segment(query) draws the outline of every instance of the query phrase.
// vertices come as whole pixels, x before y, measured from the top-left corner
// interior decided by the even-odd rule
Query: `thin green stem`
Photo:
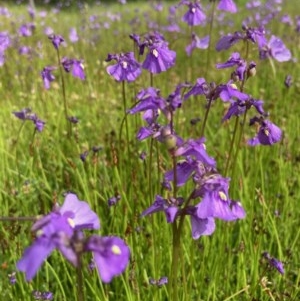
[[[82,269],[82,264],[81,253],[77,254],[78,264],[76,268],[76,272],[77,290],[77,301],[85,301],[84,294],[84,285]]]
[[[153,87],[154,83],[154,80],[153,73],[150,73],[150,87]]]
[[[122,92],[123,106],[125,122],[126,136],[127,152],[128,157],[131,158],[129,151],[129,134],[128,123],[127,114],[126,110],[127,110],[126,96],[125,85],[125,81],[122,81]]]
[[[178,225],[175,219],[174,223],[172,224],[173,240],[172,263],[170,277],[170,281],[168,289],[169,289],[169,299],[173,301],[177,301],[178,300],[177,279],[179,262],[180,254],[180,246],[181,234],[185,217],[184,210],[188,207],[191,200],[194,192],[193,191],[187,200],[185,205],[183,209],[182,210],[183,214],[180,217]]]
[[[67,132],[69,137],[71,137],[71,130],[72,132],[71,124],[68,120],[68,109],[66,97],[65,81],[60,58],[59,50],[57,47],[57,57],[59,68],[60,73],[61,77],[62,93],[63,94],[64,110],[65,117],[67,124]]]
[[[207,76],[208,70],[210,63],[210,57],[212,41],[212,33],[214,20],[215,8],[215,1],[213,1],[212,4],[210,20],[209,27],[209,43],[207,51],[207,59],[206,64],[205,77]]]
[[[225,166],[224,176],[226,177],[228,173],[230,160],[231,160],[234,144],[235,138],[236,140],[236,135],[238,128],[239,120],[239,116],[236,116],[235,122],[233,135],[231,140],[229,152],[226,162],[226,168]]]
[[[200,137],[203,137],[207,121],[209,112],[211,107],[212,100],[208,100],[208,102],[204,118],[201,129],[200,133]]]
[[[240,149],[240,145],[242,138],[244,130],[245,123],[248,110],[247,108],[244,114],[243,119],[243,120],[241,125],[237,142],[236,146],[236,150],[234,156],[233,155],[232,169],[232,173],[231,178],[233,179],[235,178],[235,174],[236,164],[238,158],[238,154]]]

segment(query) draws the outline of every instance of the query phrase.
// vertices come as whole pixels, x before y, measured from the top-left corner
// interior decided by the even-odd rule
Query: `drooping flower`
[[[206,16],[203,11],[199,1],[197,0],[193,1],[195,2],[184,0],[182,1],[181,1],[179,5],[185,5],[189,8],[182,18],[182,20],[190,26],[195,26],[199,25],[204,24],[205,20],[206,20]]]
[[[35,25],[32,23],[25,23],[27,24],[22,24],[19,29],[19,35],[24,37],[28,37],[32,35],[35,28]]]
[[[41,74],[44,84],[45,89],[50,89],[50,83],[55,80],[55,76],[51,73],[56,69],[56,67],[50,66],[46,66],[41,72]]]
[[[72,43],[74,43],[78,42],[79,39],[76,28],[72,27],[71,29],[70,27],[69,34],[69,38]]]
[[[72,72],[72,75],[82,80],[86,79],[85,78],[84,68],[83,61],[81,60],[71,59],[64,57],[61,61],[61,63],[65,71],[69,73],[70,72]]]
[[[244,25],[242,26],[243,32],[237,31],[233,33],[234,34],[230,33],[221,37],[217,43],[215,49],[218,51],[229,49],[232,46],[238,42],[242,40],[247,41],[247,40],[258,45],[259,48],[266,44],[265,31],[263,27],[254,28]]]
[[[119,195],[111,197],[108,199],[108,206],[110,207],[114,206],[118,203],[121,198],[121,196]]]
[[[272,34],[270,41],[260,48],[260,57],[261,59],[265,59],[269,57],[274,59],[278,61],[279,62],[283,62],[288,61],[292,58],[290,50],[286,48],[286,47],[282,41],[277,37],[273,35]]]
[[[32,295],[35,300],[53,300],[53,293],[49,291],[40,291],[34,290],[33,292],[32,290]]]
[[[291,87],[292,83],[292,76],[291,75],[287,75],[285,78],[284,83],[287,88]]]
[[[60,207],[55,208],[51,213],[41,218],[33,225],[31,230],[36,234],[36,238],[32,245],[27,248],[24,253],[22,258],[18,261],[17,266],[18,270],[25,272],[27,281],[31,280],[33,278],[43,262],[50,254],[53,250],[57,248],[65,255],[65,249],[67,248],[69,241],[76,230],[89,229],[100,229],[100,223],[97,215],[92,211],[87,203],[78,199],[76,195],[72,193],[68,193],[65,198],[64,204]]]
[[[195,206],[191,209],[193,210],[189,210],[188,213],[191,217],[191,221],[192,235],[193,239],[198,239],[202,236],[208,236],[212,234],[215,230],[215,221],[213,217],[203,218],[203,219],[198,217]]]
[[[143,68],[147,70],[151,73],[160,73],[165,71],[170,68],[175,64],[176,52],[172,50],[170,50],[163,44],[165,43],[156,43],[150,46],[149,47],[149,52],[148,52],[144,61],[142,65]]]
[[[148,87],[148,88],[142,90],[137,94],[136,98],[138,101],[136,105],[128,111],[128,113],[133,114],[138,113],[136,112],[141,112],[149,110],[156,110],[158,109],[163,110],[166,106],[166,101],[162,98],[160,94],[160,90],[157,89],[152,87]]]
[[[284,274],[284,267],[283,262],[280,261],[274,257],[271,257],[269,253],[267,252],[263,252],[262,255],[262,257],[266,259],[268,262],[269,266],[276,269],[280,274]]]
[[[192,40],[190,44],[186,47],[186,52],[188,56],[190,56],[195,48],[202,49],[207,49],[209,45],[209,41],[210,37],[208,36],[203,37],[205,38],[199,38],[194,32],[192,35]]]
[[[24,121],[26,120],[30,120],[35,124],[36,130],[38,130],[40,133],[43,129],[45,124],[45,122],[40,119],[39,119],[37,115],[33,113],[31,113],[31,109],[29,108],[25,108],[20,111],[16,111],[12,113],[18,118]]]
[[[87,240],[84,249],[86,251],[91,251],[93,254],[95,264],[97,268],[99,274],[103,282],[107,283],[111,281],[113,277],[114,277],[122,273],[126,268],[128,264],[130,256],[130,251],[128,247],[123,240],[118,237],[111,236],[109,237],[102,237],[94,235]]]
[[[51,40],[51,41],[56,50],[58,49],[61,44],[65,41],[63,37],[61,35],[51,34],[47,37]]]
[[[238,219],[244,218],[246,214],[241,204],[237,202],[230,200],[228,196],[228,191],[224,189],[217,189],[212,191],[205,194],[201,201],[197,206],[197,216],[202,219],[212,217],[221,219],[225,221],[232,221]]]
[[[233,0],[220,0],[219,5],[218,3],[217,9],[233,13],[236,13],[237,12],[237,8],[236,5]]]
[[[168,277],[164,276],[165,277],[161,277],[157,280],[152,278],[149,278],[149,284],[158,286],[159,287],[160,287],[167,284],[168,282]]]
[[[149,72],[154,74],[163,72],[175,65],[176,56],[176,52],[168,48],[168,44],[160,33],[156,32],[154,33],[145,35],[143,41],[138,35],[132,34],[130,36],[131,40],[132,38],[139,48],[139,54],[143,55],[146,47],[148,50],[145,60],[142,64],[142,68],[148,70]]]
[[[260,127],[256,136],[248,141],[249,146],[255,146],[260,144],[263,145],[272,145],[280,141],[282,136],[282,132],[280,128],[268,120],[262,118],[258,118],[254,117],[256,118],[251,119],[250,124],[251,125],[257,122],[258,123],[260,124]]]
[[[133,52],[126,52],[128,53],[112,54],[108,54],[106,61],[107,62],[114,60],[116,60],[117,64],[110,66],[107,67],[107,73],[114,77],[115,80],[120,81],[124,81],[131,82],[135,80],[141,73],[141,67],[139,63],[135,60]]]
[[[263,101],[254,99],[250,96],[246,101],[242,100],[239,99],[231,103],[231,104],[228,110],[224,116],[222,120],[223,121],[228,120],[233,116],[239,116],[245,113],[245,111],[251,108],[252,107],[254,107],[258,113],[265,116],[267,115],[264,110],[263,107]]]
[[[168,223],[172,223],[176,220],[177,214],[179,210],[179,206],[181,206],[183,202],[182,198],[173,199],[175,198],[165,199],[159,195],[157,195],[153,204],[148,208],[142,212],[141,216],[145,216],[157,212],[164,211]]]
[[[196,140],[190,139],[188,140],[179,147],[178,147],[174,153],[175,156],[192,156],[196,158],[199,161],[210,166],[215,166],[216,164],[215,160],[207,154],[206,149],[204,142],[205,142],[205,138],[203,137],[201,138]]]

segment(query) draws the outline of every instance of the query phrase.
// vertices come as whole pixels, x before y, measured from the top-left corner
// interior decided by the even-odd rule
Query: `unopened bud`
[[[175,148],[176,146],[176,144],[177,140],[175,135],[169,135],[164,138],[164,143],[169,151],[170,150],[171,150]]]
[[[247,72],[247,77],[252,77],[256,75],[256,63],[252,62],[249,64],[249,66]]]
[[[164,138],[170,135],[171,135],[171,130],[169,126],[164,126],[166,127],[162,127],[160,131],[161,136]]]
[[[239,77],[234,71],[231,75],[231,79],[235,82],[238,82],[239,81]]]

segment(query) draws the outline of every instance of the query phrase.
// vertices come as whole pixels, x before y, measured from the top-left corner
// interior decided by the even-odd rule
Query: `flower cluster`
[[[271,37],[269,41],[267,39],[265,35],[265,30],[263,26],[256,28],[248,27],[247,25],[243,25],[243,31],[237,31],[232,34],[228,34],[220,38],[215,47],[217,51],[225,50],[228,49],[238,42],[241,41],[248,41],[253,43],[258,46],[259,54],[259,58],[264,59],[269,58],[277,60],[279,62],[283,62],[288,61],[292,58],[290,50],[285,46],[281,39],[273,35]]]
[[[63,57],[60,61],[59,63],[67,73],[71,73],[73,76],[78,78],[81,80],[85,80],[85,76],[84,69],[83,60],[72,59],[65,57]],[[51,82],[55,80],[55,76],[51,73],[58,68],[54,66],[47,66],[42,69],[41,73],[40,73],[44,84],[44,88],[48,90],[50,87]],[[51,40],[51,41],[55,49],[58,51],[59,48],[65,41],[63,37],[59,35],[52,34],[47,37]]]
[[[121,274],[125,269],[128,263],[130,254],[129,249],[123,240],[118,237],[111,236],[105,237],[95,235],[85,238],[83,231],[84,229],[93,230],[100,228],[100,223],[97,215],[91,209],[87,203],[78,199],[76,195],[72,193],[68,193],[65,198],[63,205],[60,207],[56,205],[52,212],[36,221],[31,230],[35,233],[36,237],[32,245],[27,248],[24,253],[22,258],[18,261],[17,266],[19,271],[25,272],[27,281],[31,280],[35,275],[43,262],[50,254],[53,250],[58,249],[68,261],[72,263],[75,267],[78,266],[79,256],[86,252],[92,252],[98,271],[103,282],[110,282],[114,276]]]
[[[143,118],[149,126],[140,128],[137,138],[141,140],[151,136],[164,144],[174,157],[183,157],[183,160],[177,163],[175,169],[168,171],[164,174],[164,186],[171,189],[171,182],[178,187],[185,185],[189,179],[193,179],[195,187],[189,198],[185,199],[181,197],[173,197],[165,198],[158,194],[150,207],[143,211],[141,215],[144,216],[160,211],[164,211],[168,223],[173,223],[179,217],[183,215],[188,215],[191,217],[192,231],[192,238],[197,239],[203,235],[211,235],[215,229],[215,218],[219,218],[227,221],[231,221],[245,217],[245,212],[240,203],[232,200],[228,197],[229,183],[229,178],[224,178],[217,172],[215,160],[207,154],[205,144],[205,138],[185,140],[175,134],[173,127],[173,114],[192,93],[186,93],[187,97],[181,95],[181,89],[190,86],[186,84],[179,84],[174,91],[165,99],[160,95],[160,91],[152,87],[140,91],[137,96],[138,102],[132,109],[128,110],[129,114],[134,114],[138,112],[144,112]],[[158,116],[161,111],[168,121],[168,124],[162,125],[158,123]],[[201,94],[208,93],[209,88],[202,85]],[[199,86],[205,83],[204,79],[198,81]],[[222,90],[221,87],[217,95],[219,96]],[[191,91],[195,91],[192,86]],[[210,93],[211,97],[215,94]],[[193,200],[194,204],[190,204]]]

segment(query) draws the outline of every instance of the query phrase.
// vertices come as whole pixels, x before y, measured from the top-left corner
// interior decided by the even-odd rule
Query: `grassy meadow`
[[[130,261],[125,271],[107,284],[103,283],[96,270],[89,269],[90,253],[83,257],[84,300],[103,301],[154,301],[168,300],[172,301],[285,300],[296,301],[300,299],[300,148],[300,64],[300,11],[296,12],[297,1],[263,1],[257,8],[247,9],[244,1],[236,1],[239,13],[233,14],[215,9],[212,22],[213,5],[208,1],[201,0],[207,19],[206,23],[192,28],[181,19],[189,7],[181,5],[171,21],[179,26],[179,31],[167,31],[169,7],[179,2],[162,1],[163,10],[153,9],[154,1],[138,1],[122,5],[118,1],[57,8],[46,4],[35,7],[35,17],[30,17],[27,4],[1,1],[0,33],[9,33],[10,45],[3,51],[5,58],[0,68],[0,121],[0,205],[0,300],[36,300],[33,291],[53,292],[53,300],[62,301],[81,300],[79,296],[76,270],[58,251],[54,251],[43,264],[32,281],[27,282],[23,273],[15,268],[25,249],[35,240],[31,231],[32,221],[20,221],[17,217],[32,217],[49,214],[55,204],[62,204],[65,192],[74,191],[80,200],[85,200],[99,216],[101,227],[96,234],[104,236],[114,235],[123,239],[131,250]],[[244,119],[243,115],[221,122],[231,103],[219,99],[212,101],[206,122],[207,101],[203,95],[189,97],[175,112],[172,121],[175,131],[183,140],[205,138],[206,152],[215,159],[218,173],[231,179],[229,192],[231,199],[240,201],[246,212],[245,218],[229,222],[217,219],[214,234],[192,239],[190,218],[179,218],[173,223],[167,223],[164,211],[141,217],[141,213],[151,205],[158,194],[166,198],[176,195],[187,199],[195,187],[191,177],[184,186],[167,190],[161,187],[165,172],[173,169],[175,160],[165,144],[152,137],[141,141],[136,138],[139,129],[146,124],[141,113],[126,114],[127,110],[136,106],[138,92],[151,86],[159,89],[162,97],[167,98],[181,82],[195,84],[198,78],[205,78],[207,83],[227,84],[235,67],[217,70],[216,64],[226,62],[233,52],[238,52],[248,62],[256,62],[256,75],[236,84],[239,89],[257,99],[264,101],[264,110],[269,113],[268,118],[282,130],[281,140],[272,145],[248,146],[247,141],[256,135],[258,127],[249,126],[249,121],[256,113],[252,110]],[[140,55],[129,34],[143,35],[156,30],[163,35],[170,49],[176,52],[176,63],[166,71],[152,75],[146,70],[133,82],[117,82],[105,69],[116,62],[105,62],[108,53],[115,54],[133,51],[137,60],[142,63],[147,53]],[[258,27],[264,20],[267,41],[273,35],[281,39],[293,56],[289,61],[279,62],[272,58],[261,60],[256,43],[239,41],[227,50],[215,51],[215,45],[223,35],[242,30],[242,24],[247,19],[249,26]],[[86,79],[81,80],[60,69],[56,50],[47,36],[51,29],[66,40],[59,48],[60,58],[67,57],[83,61]],[[191,39],[191,31],[202,37],[210,35],[210,44],[207,49],[194,49],[190,57],[185,50]],[[13,113],[29,107],[46,124],[40,133],[31,120],[19,120]],[[40,72],[46,66],[56,66],[49,90],[45,88]],[[269,265],[262,252],[266,252],[284,264],[284,275]],[[174,254],[174,227],[178,226],[179,220],[183,222],[179,249]],[[34,28],[28,36],[20,35],[20,25],[34,23]],[[156,280],[167,276],[170,283],[161,285],[151,284],[150,278]],[[70,28],[76,28],[79,41],[70,42]],[[108,200],[114,196],[120,198],[114,206],[108,206]],[[292,76],[292,84],[289,88],[284,82],[287,75]],[[161,125],[169,121],[161,114],[159,118]],[[290,16],[290,23],[281,21],[284,15]],[[14,272],[17,280],[12,285],[11,276]],[[76,122],[67,121],[66,116],[75,118]],[[182,95],[189,91],[188,87],[181,90]],[[20,54],[22,45],[29,48]],[[17,218],[7,222],[4,217]],[[174,258],[177,255],[174,277]]]

